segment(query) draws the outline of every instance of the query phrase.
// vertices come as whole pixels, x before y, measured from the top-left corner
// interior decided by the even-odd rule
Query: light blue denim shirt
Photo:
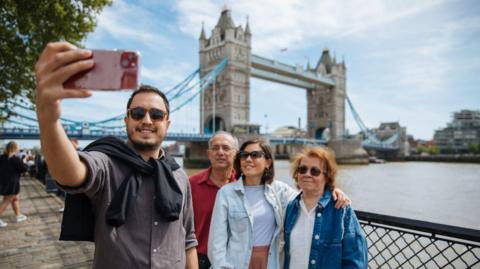
[[[248,207],[243,183],[243,179],[226,185],[218,191],[211,221],[208,245],[208,255],[213,269],[228,268],[248,268],[253,246],[253,216]],[[270,246],[268,261],[268,268],[275,269],[280,268],[282,261],[280,261],[280,251],[284,250],[280,242],[283,235],[279,236],[283,224],[284,212],[289,201],[293,199],[298,192],[285,183],[274,180],[271,184],[266,184],[264,192],[266,199],[274,210],[276,226]]]

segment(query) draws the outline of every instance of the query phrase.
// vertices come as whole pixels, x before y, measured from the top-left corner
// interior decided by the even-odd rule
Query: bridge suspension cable
[[[346,98],[348,105],[357,124],[361,131],[364,135],[366,139],[365,138],[364,144],[369,144],[383,146],[389,146],[395,143],[400,137],[400,130],[399,130],[390,137],[388,139],[384,140],[379,139],[375,133],[366,126],[356,110],[353,105],[353,104],[348,96],[346,96]]]
[[[169,110],[172,113],[180,110],[189,104],[203,91],[209,86],[224,69],[228,62],[229,61],[225,58],[204,76],[197,81],[193,83],[192,82],[199,73],[199,68],[190,74],[178,84],[167,91],[165,93],[170,102],[175,99],[179,104]],[[12,124],[29,128],[38,128],[38,125],[34,109],[17,101],[8,100],[7,102],[14,110],[4,106],[2,110],[10,114],[6,122]],[[68,119],[69,118],[60,118],[64,128],[71,130],[78,130],[87,127],[92,130],[101,130],[124,129],[126,125],[117,123],[124,118],[126,114],[122,113],[122,114],[109,118],[98,121],[92,121],[88,122]],[[184,96],[184,100],[179,100]]]

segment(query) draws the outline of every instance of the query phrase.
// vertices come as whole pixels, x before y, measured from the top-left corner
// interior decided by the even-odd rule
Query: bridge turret
[[[249,24],[249,18],[248,15],[246,20],[245,37],[245,41],[249,44],[251,44],[251,32]]]
[[[214,84],[216,89],[214,90],[212,85],[202,93],[200,109],[201,130],[207,132],[213,132],[217,130],[223,130],[232,131],[235,125],[244,125],[249,123],[249,88],[251,61],[251,35],[248,20],[245,30],[240,26],[235,26],[229,9],[224,7],[217,23],[211,33],[211,37],[206,37],[204,41],[200,39],[200,76],[202,77],[215,67],[224,58],[228,59],[227,65]]]
[[[204,22],[202,22],[202,26],[201,33],[199,39],[199,40],[204,41],[206,41],[206,37],[204,29]]]
[[[326,74],[330,74],[332,66],[332,61],[330,55],[329,49],[327,48],[326,47],[323,51],[321,56],[317,64],[316,68],[315,68],[317,72],[321,69],[325,69],[326,73]]]
[[[346,88],[346,72],[345,65],[336,63],[336,57],[331,57],[329,49],[325,48],[314,70],[316,73],[330,77],[335,80],[335,87],[324,87],[320,86],[316,88],[307,91],[308,121],[308,135],[313,138],[322,139],[329,135],[331,140],[342,139],[345,131],[345,110]]]

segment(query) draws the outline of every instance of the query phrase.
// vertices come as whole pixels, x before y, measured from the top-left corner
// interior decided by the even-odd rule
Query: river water
[[[480,229],[480,164],[437,163],[421,162],[393,162],[391,163],[348,166],[340,166],[337,182],[338,187],[348,194],[352,201],[353,208],[358,210],[444,224],[476,229]],[[284,160],[275,160],[276,178],[294,186],[289,169],[289,162]],[[187,173],[191,174],[196,171],[190,169]]]

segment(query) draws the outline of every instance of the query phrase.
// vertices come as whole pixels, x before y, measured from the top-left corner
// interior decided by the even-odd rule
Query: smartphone
[[[88,70],[79,73],[72,76],[64,83],[64,87],[68,89],[79,89],[102,90],[113,90],[135,89],[138,87],[139,75],[139,53],[135,51],[117,50],[92,50],[92,57],[94,61],[94,67]]]

